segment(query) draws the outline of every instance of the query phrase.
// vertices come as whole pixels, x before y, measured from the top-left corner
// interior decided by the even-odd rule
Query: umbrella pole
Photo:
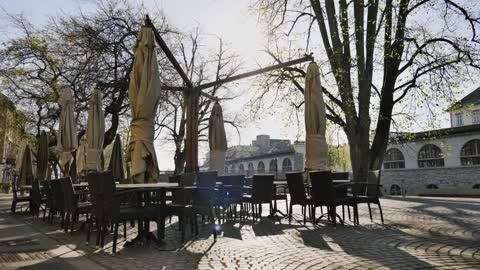
[[[186,154],[185,159],[186,164],[185,168],[185,172],[194,172],[198,171],[198,125],[199,95],[200,91],[196,89],[192,89],[184,92],[186,108],[186,116],[187,120],[186,127],[186,139],[185,150]]]

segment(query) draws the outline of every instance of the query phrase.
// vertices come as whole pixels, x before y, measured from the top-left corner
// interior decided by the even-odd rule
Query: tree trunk
[[[183,173],[184,172],[185,164],[185,151],[186,150],[177,148],[175,152],[174,161],[175,168],[174,171],[174,175],[178,175]]]

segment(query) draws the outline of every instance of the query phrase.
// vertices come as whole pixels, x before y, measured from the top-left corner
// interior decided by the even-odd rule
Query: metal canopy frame
[[[148,15],[146,15],[145,26],[151,28],[153,31],[156,41],[171,63],[182,79],[186,87],[162,86],[162,90],[182,91],[185,97],[186,113],[186,123],[185,166],[185,172],[194,172],[198,171],[198,124],[199,96],[201,95],[218,102],[218,98],[204,92],[202,90],[219,85],[255,76],[272,71],[294,65],[314,60],[312,55],[306,55],[301,58],[278,64],[252,71],[244,73],[227,78],[195,86],[192,83],[159,33],[153,24]]]

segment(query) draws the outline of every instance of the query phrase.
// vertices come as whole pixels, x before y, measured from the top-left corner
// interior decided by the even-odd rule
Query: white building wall
[[[455,110],[450,112],[451,126],[455,127],[459,126],[456,115],[460,113],[462,113],[463,117],[463,123],[464,127],[466,125],[479,124],[479,122],[474,122],[473,111],[478,110],[480,110],[480,105],[469,105],[464,108],[460,110]]]
[[[400,144],[390,144],[387,149],[396,148],[400,150],[403,154],[405,159],[405,169],[414,169],[418,168],[418,153],[421,148],[425,145],[429,144],[433,144],[439,147],[442,151],[444,155],[445,167],[457,167],[461,166],[460,156],[460,152],[464,144],[469,141],[473,139],[480,139],[480,134],[474,134],[476,135],[471,135],[452,137],[443,138],[438,140],[426,140],[422,141],[408,142]]]

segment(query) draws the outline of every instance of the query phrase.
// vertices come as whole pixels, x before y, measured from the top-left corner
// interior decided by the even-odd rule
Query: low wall
[[[474,193],[477,191],[465,191],[468,190],[473,190],[473,186],[480,183],[480,166],[473,166],[469,167],[428,168],[406,169],[400,169],[382,170],[381,177],[382,190],[384,194],[391,194],[391,189],[394,184],[400,187],[402,193],[409,195],[427,195],[428,190],[430,190],[432,195],[439,193],[450,191],[455,193],[454,195],[462,195],[461,193],[465,193],[464,195],[468,195],[472,192]],[[438,190],[426,189],[428,185],[434,185],[438,187]]]

